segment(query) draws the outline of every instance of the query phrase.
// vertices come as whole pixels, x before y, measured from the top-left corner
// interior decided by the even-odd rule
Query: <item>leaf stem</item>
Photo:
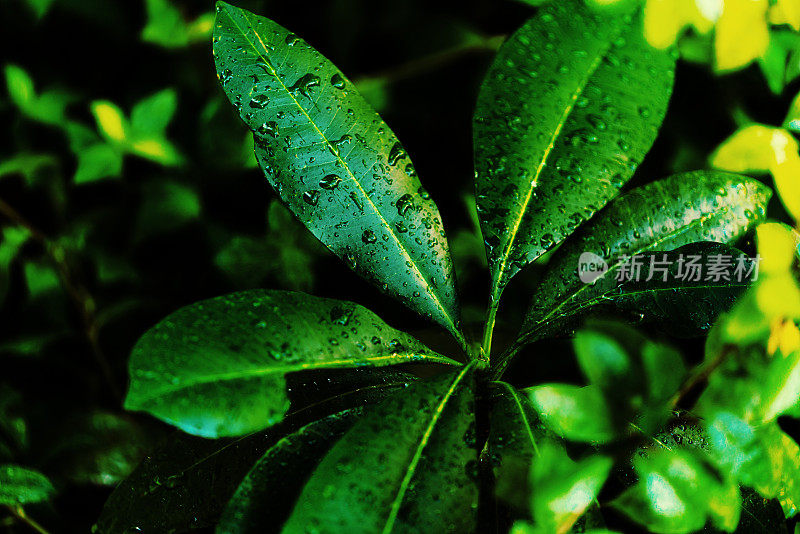
[[[96,305],[93,298],[84,285],[75,278],[67,261],[67,254],[64,248],[58,243],[49,238],[22,215],[12,206],[0,197],[0,213],[17,225],[28,231],[34,239],[40,243],[54,265],[65,291],[73,302],[81,317],[85,336],[93,356],[102,373],[115,400],[121,399],[121,392],[115,381],[111,368],[100,347],[99,340],[99,329],[96,314]]]
[[[49,532],[37,522],[31,518],[27,515],[22,507],[18,506],[6,505],[7,508],[13,516],[23,523],[30,527],[33,530],[41,534],[49,534]]]
[[[481,348],[482,357],[491,363],[491,353],[493,333],[496,321],[496,317],[499,306],[499,299],[493,296],[490,303],[487,313]]]
[[[717,369],[727,358],[730,354],[736,350],[736,345],[726,345],[712,360],[708,360],[699,367],[695,369],[695,372],[685,381],[681,387],[670,400],[669,405],[674,408],[696,387],[707,380],[713,371]]]
[[[436,69],[444,65],[474,52],[487,51],[496,51],[505,39],[506,35],[497,35],[493,36],[479,36],[478,40],[453,47],[411,60],[391,68],[355,78],[353,81],[356,85],[378,80],[384,83],[392,83],[417,76]]]
[[[507,367],[515,355],[527,344],[524,338],[519,338],[497,358],[496,363],[493,367],[492,380],[500,380]]]

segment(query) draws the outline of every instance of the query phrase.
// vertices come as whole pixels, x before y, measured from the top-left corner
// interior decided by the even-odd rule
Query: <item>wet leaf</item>
[[[539,445],[550,433],[541,422],[535,409],[527,395],[505,382],[494,382],[491,390],[489,419],[491,423],[486,448],[486,452],[493,468],[496,487],[495,493],[499,499],[521,510],[528,510],[530,502],[530,485],[528,477],[532,463],[539,457]]]
[[[477,200],[491,269],[494,303],[513,274],[560,242],[619,192],[653,143],[671,94],[674,61],[666,52],[655,50],[644,42],[638,21],[619,14],[611,16],[594,13],[580,1],[550,3],[511,37],[502,47],[481,88],[474,118],[474,142]]]
[[[476,528],[477,488],[477,453],[475,449],[473,374],[475,363],[429,380],[416,382],[405,391],[368,410],[350,431],[336,444],[322,461],[305,487],[283,531],[287,533],[303,532],[314,529],[320,533],[357,532],[472,532]]]
[[[584,306],[593,306],[607,291],[615,291],[617,277],[628,257],[655,251],[669,251],[696,241],[732,242],[743,235],[764,217],[767,202],[771,195],[769,189],[753,179],[722,172],[699,171],[679,174],[634,190],[613,202],[558,251],[551,260],[529,310],[521,334],[522,338],[532,339],[553,320],[581,311]],[[578,266],[588,258],[608,268],[592,276],[593,283],[583,283],[578,272]],[[638,313],[652,313],[655,307],[637,309],[644,296],[630,295],[617,300],[620,305]],[[706,314],[699,314],[698,319],[707,320]]]
[[[272,21],[222,2],[218,3],[214,47],[218,76],[226,93],[256,137],[256,155],[266,177],[296,216],[327,246],[357,272],[420,313],[430,317],[459,337],[457,303],[447,242],[436,205],[421,186],[413,166],[398,139],[337,68],[304,41]]]
[[[271,447],[253,467],[239,486],[227,506],[217,528],[217,532],[233,533],[261,533],[275,530],[286,521],[296,498],[320,461],[330,449],[352,426],[358,414],[351,411],[337,413],[312,423],[287,436]]]
[[[450,359],[436,354],[408,335],[388,326],[370,311],[356,304],[283,291],[253,290],[202,301],[175,312],[145,334],[135,346],[130,361],[131,386],[125,404],[127,409],[146,411],[190,433],[207,437],[239,435],[258,430],[280,421],[289,406],[284,376],[293,372],[367,366],[381,366],[411,362],[456,363]]]
[[[413,377],[390,368],[362,368],[328,371],[311,375],[289,375],[287,392],[291,403],[290,411],[282,421],[266,430],[238,438],[204,439],[177,431],[167,439],[139,465],[132,475],[118,486],[109,498],[98,522],[99,533],[115,533],[139,528],[146,532],[180,532],[211,527],[217,524],[231,496],[258,459],[282,438],[315,421],[340,412],[338,418],[354,417],[361,413],[363,405],[376,403],[406,387]],[[284,516],[289,513],[299,492],[286,493],[280,502],[275,501],[275,506],[283,509]]]
[[[0,465],[0,505],[9,505],[13,506],[41,502],[47,500],[55,491],[47,477],[37,471],[16,465]]]

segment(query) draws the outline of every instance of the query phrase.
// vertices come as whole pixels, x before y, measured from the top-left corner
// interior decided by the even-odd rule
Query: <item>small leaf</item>
[[[48,154],[21,153],[3,160],[0,164],[0,178],[9,175],[18,174],[22,174],[28,184],[32,184],[35,178],[40,171],[45,168],[58,166],[58,160],[54,157]]]
[[[707,34],[719,18],[720,12],[708,8],[712,3],[703,4],[690,0],[647,0],[644,9],[644,33],[648,43],[659,49],[666,49],[675,44],[687,26],[691,26],[700,34]]]
[[[286,204],[311,232],[359,274],[378,285],[383,291],[398,298],[414,310],[435,320],[461,339],[458,310],[448,246],[437,207],[422,188],[405,150],[392,132],[336,67],[299,37],[270,20],[219,1],[214,38],[214,51],[218,76],[227,95],[255,136],[256,155],[264,174]]]
[[[15,465],[0,465],[0,505],[7,505],[14,506],[37,503],[48,500],[55,491],[47,477],[37,471]]]
[[[97,101],[92,103],[91,109],[96,120],[99,131],[109,140],[119,143],[125,143],[128,137],[128,129],[127,120],[122,112],[117,106],[110,102],[106,101]]]
[[[665,52],[655,50],[644,42],[638,21],[625,14],[602,15],[593,12],[582,1],[551,2],[507,40],[499,52],[482,85],[473,121],[477,200],[492,278],[492,301],[495,305],[505,285],[520,269],[563,240],[619,192],[653,143],[667,106],[673,82],[674,60]]]
[[[207,13],[201,15],[191,23],[187,23],[178,9],[167,0],[146,0],[147,16],[147,23],[141,34],[141,40],[169,48],[179,48],[198,41],[206,39],[210,35],[213,24],[213,14]]]
[[[565,317],[595,303],[593,299],[614,288],[621,270],[629,257],[653,251],[668,251],[698,240],[731,242],[742,236],[764,216],[767,202],[771,194],[767,188],[755,180],[722,172],[698,171],[676,175],[632,191],[612,203],[555,253],[541,279],[541,290],[535,295],[519,337],[535,339],[538,332],[559,317]],[[576,269],[587,253],[595,262],[604,264],[604,269],[585,284]]]
[[[356,304],[282,291],[252,290],[203,301],[175,312],[143,336],[134,348],[130,361],[131,386],[125,405],[127,409],[144,410],[190,433],[207,437],[240,435],[267,427],[281,420],[288,407],[284,375],[293,372],[347,367],[380,366],[411,362],[456,363],[429,350],[410,336],[389,327],[370,311]]]
[[[93,145],[78,153],[78,165],[73,180],[76,185],[91,183],[107,178],[118,178],[122,170],[122,163],[123,159],[122,154],[118,149],[106,143],[101,142]]]
[[[313,528],[321,534],[347,532],[471,532],[475,530],[478,491],[473,382],[474,364],[429,380],[415,382],[408,389],[367,411],[351,430],[337,443],[322,461],[307,483],[282,533],[304,533]]]
[[[139,135],[148,135],[159,136],[163,135],[165,130],[172,118],[177,107],[177,95],[174,89],[168,88],[160,91],[138,102],[133,108],[131,112],[131,128]]]
[[[9,286],[9,280],[11,265],[24,244],[29,239],[30,235],[27,229],[16,226],[7,226],[0,229],[0,235],[2,235],[2,239],[0,239],[0,303],[4,302]]]
[[[715,27],[714,41],[715,51],[715,68],[719,71],[726,71],[741,68],[763,55],[766,51],[770,40],[769,29],[766,18],[769,0],[726,0],[722,9],[722,13]]]
[[[542,420],[553,432],[567,439],[575,441],[603,443],[613,440],[618,434],[617,428],[601,391],[595,386],[582,387],[564,384],[544,384],[526,390]]]
[[[140,240],[174,230],[199,217],[201,210],[201,202],[196,190],[186,185],[171,181],[156,181],[144,184],[143,191],[144,197],[135,226],[136,239]]]
[[[544,443],[541,449],[541,455],[533,466],[531,477],[533,497],[532,510],[537,526],[543,532],[568,533],[575,522],[596,498],[607,478],[613,464],[613,459],[599,455],[592,455],[577,462],[571,460],[562,447]]]
[[[615,500],[612,505],[633,520],[655,532],[684,533],[693,532],[702,528],[707,517],[711,518],[718,528],[731,532],[738,524],[741,506],[741,497],[737,486],[731,478],[722,479],[703,460],[700,454],[688,449],[658,449],[644,456],[634,456],[633,463],[639,478],[639,482]]]

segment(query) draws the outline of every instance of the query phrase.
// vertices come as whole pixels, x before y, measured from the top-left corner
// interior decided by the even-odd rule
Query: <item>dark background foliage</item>
[[[141,39],[148,17],[144,0],[55,0],[41,19],[24,0],[0,0],[0,63],[20,65],[32,76],[38,90],[60,87],[72,96],[65,115],[94,129],[89,102],[109,99],[127,112],[137,101],[168,86],[177,90],[178,108],[166,134],[186,158],[181,166],[168,167],[126,155],[121,176],[79,185],[72,183],[77,161],[61,128],[26,119],[3,91],[0,98],[0,163],[22,153],[50,154],[53,162],[32,172],[31,180],[18,173],[0,177],[0,198],[9,209],[1,210],[0,228],[16,224],[9,215],[18,214],[47,239],[30,239],[9,265],[9,291],[0,311],[0,418],[25,421],[27,443],[13,451],[13,461],[36,467],[52,477],[60,491],[51,504],[36,508],[42,523],[57,531],[86,531],[95,522],[112,487],[167,431],[148,417],[122,413],[121,396],[127,386],[126,363],[134,342],[146,329],[183,304],[249,287],[299,289],[321,296],[353,300],[379,313],[388,323],[414,333],[441,352],[458,350],[446,336],[363,282],[320,245],[282,209],[259,170],[248,163],[245,128],[226,101],[215,75],[209,37],[183,47],[167,48]],[[457,264],[465,318],[476,325],[468,330],[478,335],[488,282],[482,244],[471,218],[472,173],[471,118],[478,87],[500,37],[514,31],[533,12],[531,7],[508,0],[310,0],[302,2],[244,0],[236,4],[273,19],[302,36],[353,79],[365,81],[366,91],[413,158],[423,183],[440,208]],[[673,172],[706,167],[705,157],[734,129],[736,117],[746,116],[768,124],[779,124],[797,87],[778,98],[770,93],[757,66],[719,78],[704,67],[680,63],[670,108],[657,142],[627,187],[632,188]],[[566,345],[550,341],[526,349],[546,356],[534,359],[522,354],[509,376],[520,385],[535,374],[540,381],[580,379],[569,359],[545,357]],[[498,346],[517,330],[538,272],[534,266],[516,278],[507,292],[497,332]],[[175,0],[173,4],[187,21],[214,9],[210,1]],[[60,284],[48,284],[48,273],[66,266],[71,282],[86,290],[73,295]],[[169,180],[197,194],[199,212],[169,189],[159,186]],[[702,341],[681,341],[688,356],[699,360]],[[0,517],[0,529],[23,530]],[[54,263],[53,242],[66,253]]]

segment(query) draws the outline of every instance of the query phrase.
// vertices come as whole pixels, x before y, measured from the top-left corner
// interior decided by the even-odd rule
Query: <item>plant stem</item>
[[[736,345],[727,345],[711,360],[706,362],[696,369],[696,370],[683,384],[679,390],[670,400],[669,405],[673,408],[677,406],[694,388],[708,379],[712,372],[718,368],[732,352],[736,350]]]
[[[479,40],[457,46],[414,59],[392,68],[356,78],[353,82],[357,85],[372,81],[379,80],[383,83],[392,83],[420,75],[474,52],[487,51],[496,51],[505,39],[506,35],[496,35],[491,37],[481,36]]]
[[[21,522],[27,525],[32,529],[40,534],[50,534],[47,530],[34,520],[27,515],[24,510],[21,506],[16,506],[6,505],[11,514]]]
[[[7,202],[0,198],[0,212],[17,225],[27,230],[35,240],[41,244],[55,266],[63,287],[80,314],[84,329],[84,334],[89,345],[93,356],[96,361],[111,392],[116,400],[121,399],[121,393],[116,383],[111,368],[100,347],[99,340],[99,330],[96,315],[96,304],[88,290],[74,277],[66,258],[67,254],[62,246],[49,238],[41,231],[32,224]]]
[[[484,330],[481,350],[482,354],[487,361],[491,362],[491,353],[493,333],[496,321],[496,317],[499,305],[499,298],[492,297],[491,301],[487,311],[487,315]]]

